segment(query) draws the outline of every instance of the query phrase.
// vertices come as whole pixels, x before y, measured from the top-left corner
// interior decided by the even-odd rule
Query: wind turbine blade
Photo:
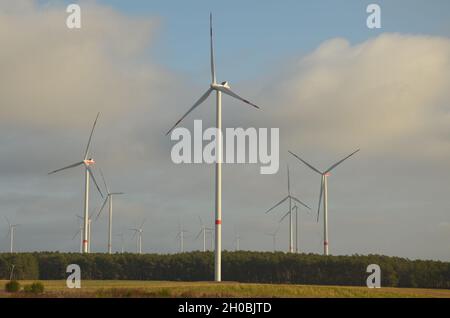
[[[134,235],[132,236],[132,240],[135,238],[138,232],[139,231],[135,229],[131,229],[134,231]]]
[[[287,165],[287,175],[288,179],[287,177],[288,181],[288,195],[290,195],[290,178],[289,165]]]
[[[146,219],[144,219],[143,222],[142,221],[140,228],[139,226],[139,230],[142,230],[142,228],[144,224],[146,221]]]
[[[110,192],[105,179],[104,175],[101,168],[100,170],[99,168],[101,176],[103,180],[104,185],[108,195],[109,193],[110,195]]]
[[[81,230],[78,230],[74,236],[73,236],[72,240],[73,240],[80,234]]]
[[[209,96],[211,94],[212,90],[210,87],[206,92],[206,93],[202,95],[198,101],[178,120],[175,124],[166,134],[167,135],[169,135],[172,131],[172,130],[176,128],[181,121],[198,106],[204,102]]]
[[[102,211],[106,205],[109,198],[109,196],[108,194],[102,205],[97,215],[95,220],[97,221],[99,218]]]
[[[202,229],[203,227],[203,223],[201,218],[199,215],[199,220],[201,227]]]
[[[110,195],[123,195],[126,193],[120,192],[112,192],[114,193],[110,193]]]
[[[319,221],[319,217],[321,204],[324,188],[324,180],[325,176],[322,175],[321,181],[320,192],[318,207],[317,218],[317,222]]]
[[[327,173],[331,171],[346,160],[348,159],[355,154],[361,150],[359,149],[355,151],[343,159],[334,164],[328,169],[324,172]]]
[[[64,168],[58,169],[48,173],[49,175],[54,174],[61,171],[76,167],[81,165],[85,162],[82,161],[65,167]]]
[[[277,229],[273,234],[275,236],[276,236],[280,228],[280,226],[278,226]]]
[[[310,210],[311,210],[311,208],[300,200],[298,198],[291,196],[292,199],[301,205]]]
[[[9,220],[5,215],[4,217],[9,226],[11,226],[11,224]]]
[[[302,162],[306,165],[311,169],[321,175],[322,175],[322,172],[317,169],[313,166],[305,161],[297,155],[290,151],[288,151],[288,152]]]
[[[92,170],[91,167],[87,166],[86,167],[86,168],[88,171],[93,180],[95,185],[96,185],[96,187],[102,198],[104,198],[102,191],[101,192],[99,185],[98,187],[98,183],[97,183]]]
[[[287,212],[279,221],[280,224],[290,213],[291,212]]]
[[[258,109],[260,109],[260,107],[245,99],[241,97],[232,91],[230,88],[222,86],[218,86],[217,89],[225,94],[237,99]]]
[[[268,213],[283,203],[288,199],[289,199],[289,196],[286,197],[282,200],[279,202],[274,206],[266,212],[266,214]]]
[[[94,122],[90,135],[86,149],[84,157],[84,160],[86,160],[88,156],[91,142],[93,134],[98,118],[100,114],[101,113],[98,113]]]
[[[213,35],[213,22],[212,13],[210,13],[210,52],[211,56],[210,59],[211,65],[211,69],[212,83],[216,83],[215,66],[214,48]]]
[[[196,236],[194,240],[197,240],[200,236],[202,233],[203,229],[202,228]]]

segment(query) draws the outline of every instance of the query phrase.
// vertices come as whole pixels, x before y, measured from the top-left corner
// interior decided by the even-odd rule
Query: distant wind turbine
[[[110,192],[110,191],[107,185],[105,178],[101,169],[100,168],[100,173],[104,183],[105,188],[107,192],[107,195],[96,217],[97,221],[100,216],[102,211],[108,202],[109,200],[109,215],[108,234],[108,253],[112,255],[112,202],[113,196],[119,195],[123,195],[125,193],[121,192]]]
[[[132,239],[137,238],[137,252],[138,254],[142,254],[142,242],[143,226],[146,220],[144,219],[140,227],[132,229],[129,229],[135,232]]]
[[[278,226],[275,232],[271,233],[266,233],[267,236],[271,236],[273,241],[273,252],[277,251],[276,250],[276,238],[279,230],[279,226]]]
[[[317,217],[317,221],[319,220],[319,216],[321,203],[322,199],[324,203],[323,205],[324,223],[324,237],[323,241],[324,247],[324,255],[329,255],[328,225],[328,201],[327,178],[331,175],[330,172],[335,168],[355,154],[360,151],[360,148],[346,157],[334,164],[324,171],[321,171],[305,161],[297,155],[290,151],[288,152],[292,155],[315,172],[321,175],[320,195],[319,198]]]
[[[235,251],[239,251],[240,249],[240,241],[241,237],[238,232],[236,232],[234,240],[235,246]]]
[[[84,220],[83,241],[83,252],[88,254],[89,250],[89,235],[88,231],[89,223],[89,181],[91,176],[98,191],[103,199],[103,195],[96,181],[91,167],[96,163],[92,158],[89,158],[89,152],[93,134],[100,113],[98,113],[93,125],[88,142],[84,155],[83,160],[79,162],[57,170],[52,171],[48,174],[54,174],[58,172],[80,166],[84,166],[85,170],[85,192],[84,211],[84,215],[83,222]]]
[[[219,84],[216,81],[213,38],[212,13],[210,16],[210,51],[211,73],[211,78],[212,80],[209,88],[200,98],[175,124],[167,133],[167,135],[186,117],[197,107],[205,101],[209,97],[212,92],[216,92],[216,128],[221,137],[222,129],[222,93],[230,96],[247,104],[259,109],[258,106],[241,97],[232,91],[227,81],[225,81]],[[222,237],[222,204],[221,200],[222,194],[222,138],[217,138],[216,143],[216,153],[215,186],[215,282],[221,282],[221,265]]]
[[[189,232],[186,230],[184,230],[183,225],[181,222],[180,227],[180,228],[177,234],[176,238],[179,239],[180,245],[180,253],[184,253],[184,234]]]
[[[10,237],[10,253],[13,253],[14,251],[14,236],[15,228],[21,225],[19,224],[11,224],[8,218],[6,216],[5,218],[7,222],[9,227],[9,231],[7,235],[11,236]]]
[[[115,235],[121,238],[121,252],[123,255],[124,251],[124,234],[123,233],[117,234]]]
[[[292,201],[294,201],[298,203],[306,208],[310,210],[310,207],[301,201],[297,198],[291,195],[290,186],[290,179],[289,166],[287,166],[287,171],[288,191],[288,195],[274,206],[267,211],[266,214],[270,212],[286,201],[290,202],[289,203],[289,208],[288,212],[285,216],[289,215],[289,252],[292,253],[294,252],[293,223],[293,219],[291,211],[292,211]]]
[[[195,239],[196,240],[201,236],[199,235],[203,235],[203,252],[206,252],[206,237],[207,233],[213,233],[214,229],[206,227],[203,223],[201,218],[199,216],[200,226],[200,230]]]
[[[292,210],[287,212],[280,220],[279,223],[280,223],[289,215],[293,212],[295,216],[295,243],[294,241],[295,252],[298,253],[299,251],[299,217],[298,219],[299,210],[298,212],[299,209],[297,205],[292,206]]]

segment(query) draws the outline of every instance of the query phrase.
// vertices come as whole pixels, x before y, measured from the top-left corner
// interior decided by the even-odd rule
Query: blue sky
[[[157,42],[152,51],[152,55],[164,66],[179,72],[185,72],[189,76],[198,76],[207,73],[208,43],[208,14],[213,11],[215,19],[216,46],[219,71],[227,79],[232,75],[234,80],[252,79],[261,74],[263,68],[270,70],[270,65],[309,52],[326,40],[336,37],[344,37],[353,44],[360,42],[385,32],[450,36],[450,22],[447,15],[450,10],[450,2],[446,0],[427,1],[423,0],[369,1],[354,0],[342,1],[331,0],[313,1],[286,0],[282,1],[232,0],[226,2],[214,0],[183,1],[179,0],[156,1],[124,0],[97,0],[96,2],[116,9],[126,15],[141,17],[155,17],[161,22],[157,35]],[[367,4],[378,3],[382,9],[382,30],[371,30],[366,27]],[[249,59],[245,69],[233,62],[236,58]],[[77,1],[64,0],[65,4]]]
[[[234,80],[252,78],[259,75],[261,69],[270,69],[270,65],[300,54],[308,53],[329,38],[344,37],[353,44],[378,35],[382,32],[395,32],[415,34],[450,35],[450,23],[447,16],[450,11],[450,2],[445,0],[426,1],[418,0],[376,1],[382,7],[382,30],[371,30],[366,27],[366,5],[375,2],[358,0],[342,1],[309,1],[287,0],[282,1],[232,0],[226,2],[205,0],[193,1],[170,0],[166,1],[112,0],[97,1],[115,8],[129,15],[158,17],[161,21],[157,49],[153,52],[158,60],[167,67],[194,75],[198,75],[207,69],[208,47],[208,14],[213,11],[215,29],[218,66],[220,74],[228,78],[232,76]],[[250,60],[245,69],[238,67],[233,68],[233,59],[237,57]]]

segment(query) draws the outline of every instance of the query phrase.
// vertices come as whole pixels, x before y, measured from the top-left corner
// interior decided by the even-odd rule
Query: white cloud
[[[338,38],[327,41],[310,54],[298,60],[284,77],[281,85],[277,89],[278,103],[286,106],[281,111],[280,119],[291,127],[296,127],[296,135],[301,137],[303,143],[315,143],[335,149],[345,149],[360,146],[371,152],[389,151],[398,146],[403,147],[407,144],[414,147],[414,141],[427,148],[422,150],[437,151],[441,150],[442,135],[450,132],[447,124],[450,116],[450,39],[445,38],[395,34],[384,34],[359,44],[351,45],[347,40]]]

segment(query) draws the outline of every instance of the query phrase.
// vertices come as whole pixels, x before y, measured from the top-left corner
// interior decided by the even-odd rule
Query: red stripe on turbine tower
[[[222,224],[222,221],[220,220],[216,220],[215,224],[220,225]]]

